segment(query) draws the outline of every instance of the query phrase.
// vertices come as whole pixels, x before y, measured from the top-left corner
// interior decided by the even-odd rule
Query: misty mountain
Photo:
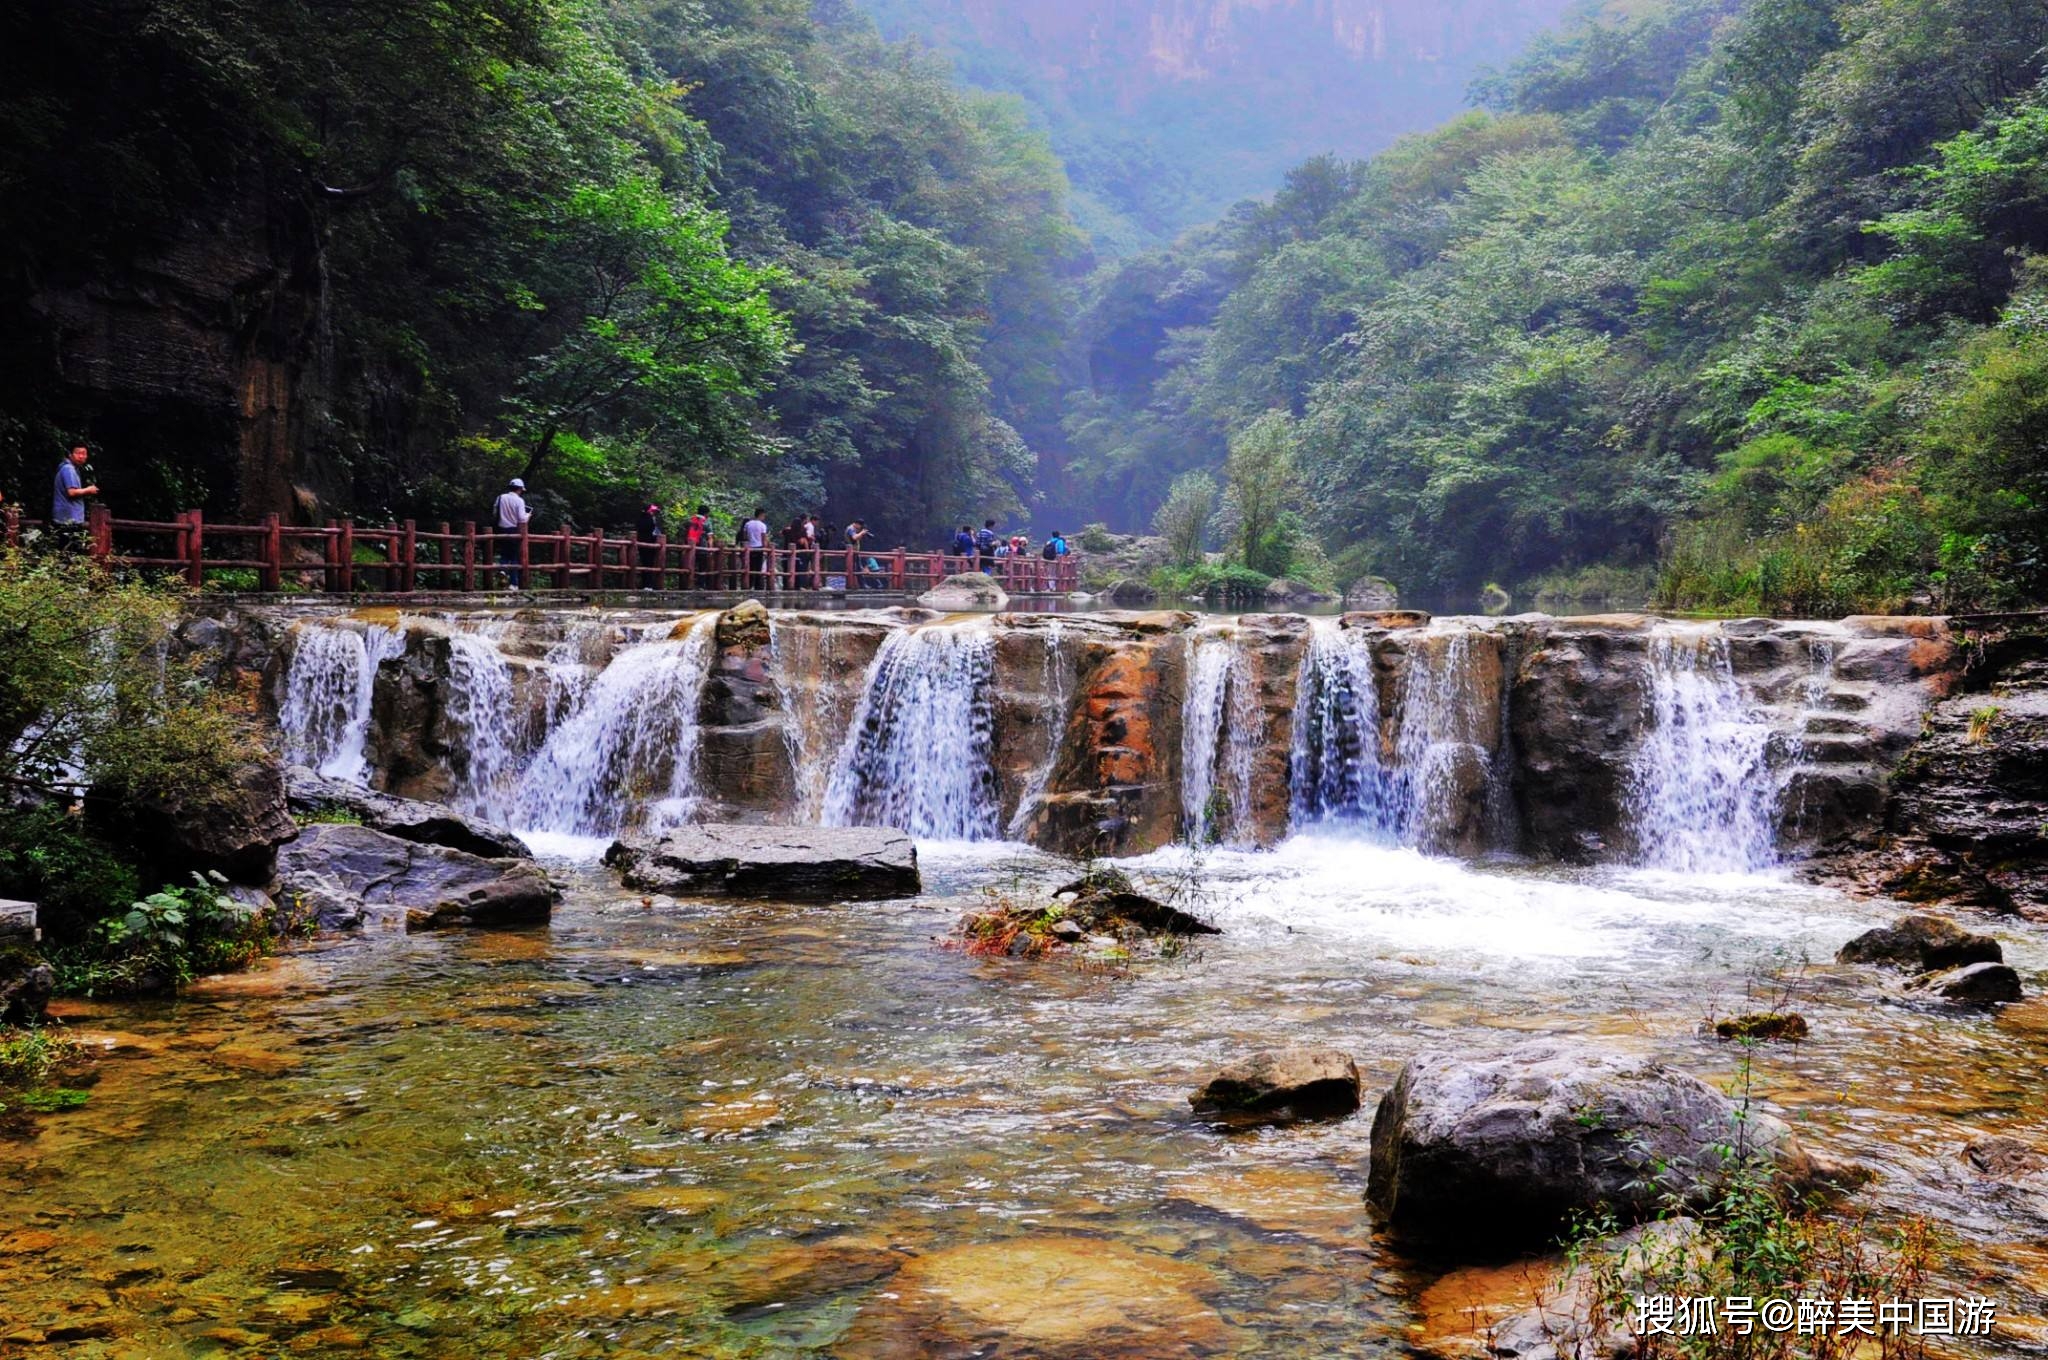
[[[1041,117],[1074,182],[1077,215],[1106,253],[1125,253],[1217,216],[1233,201],[1272,191],[1288,168],[1319,152],[1362,158],[1403,135],[1427,129],[1461,109],[1474,76],[1515,56],[1530,38],[1571,9],[1575,0],[1030,0],[856,0],[892,39],[919,39],[951,58],[965,83],[1023,96]]]

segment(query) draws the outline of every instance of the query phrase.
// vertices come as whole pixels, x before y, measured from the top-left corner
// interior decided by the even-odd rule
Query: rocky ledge
[[[406,929],[432,929],[453,926],[503,927],[546,923],[560,892],[540,867],[525,860],[483,857],[443,846],[421,844],[360,825],[322,824],[308,827],[278,853],[276,896],[290,917],[314,922],[323,929],[351,929],[374,923],[402,924]]]
[[[802,901],[849,901],[912,897],[922,890],[915,845],[905,833],[887,828],[801,828],[705,824],[682,827],[655,837],[633,835],[612,844],[604,862],[621,870],[624,883],[639,890],[681,896],[708,894]]]
[[[440,846],[487,858],[530,858],[531,850],[513,832],[439,804],[403,798],[324,777],[305,767],[290,767],[286,773],[286,792],[292,812],[314,818],[340,813],[373,830],[413,842]]]

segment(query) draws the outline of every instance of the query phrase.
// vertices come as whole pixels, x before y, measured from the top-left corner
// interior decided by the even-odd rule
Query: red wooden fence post
[[[18,507],[10,505],[0,509],[0,523],[4,523],[4,542],[9,549],[18,549],[20,545],[20,512]]]
[[[893,588],[900,593],[907,589],[907,557],[905,548],[900,546],[895,550],[892,571]]]
[[[283,559],[281,521],[280,516],[274,512],[266,515],[263,522],[262,557],[264,564],[262,571],[262,590],[274,593],[281,589]]]
[[[195,509],[187,513],[189,527],[187,540],[189,552],[187,567],[187,581],[189,586],[196,590],[204,585],[203,547],[204,535],[203,513]]]
[[[477,542],[476,527],[473,521],[463,521],[463,563],[462,588],[465,593],[476,589],[476,556]]]
[[[337,558],[340,593],[352,594],[354,590],[354,527],[352,519],[344,518],[340,523],[337,544]]]
[[[89,549],[91,556],[104,563],[112,557],[113,534],[112,529],[113,516],[110,510],[100,504],[88,508],[89,538]]]
[[[519,548],[518,557],[520,569],[520,590],[533,590],[530,574],[532,563],[531,559],[532,537],[529,524],[522,523],[519,528]]]
[[[432,588],[440,590],[451,589],[453,549],[450,522],[443,521],[438,524],[438,536],[435,542],[434,566],[432,580]]]
[[[572,559],[572,532],[566,524],[559,533],[560,546],[554,586],[558,590],[566,590],[569,586],[569,566]]]
[[[400,560],[398,576],[399,589],[401,593],[410,593],[415,589],[417,537],[416,521],[408,519],[403,522],[399,556]]]
[[[656,568],[653,587],[654,591],[665,591],[667,587],[669,553],[665,527],[658,530],[655,540],[655,562]]]

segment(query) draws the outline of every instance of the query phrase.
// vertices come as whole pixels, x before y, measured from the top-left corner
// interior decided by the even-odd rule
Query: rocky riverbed
[[[1545,1034],[1668,1065],[1724,1089],[1739,1075],[1738,1049],[1701,1034],[1702,1022],[1788,989],[1812,1036],[1756,1058],[1754,1093],[1806,1143],[1874,1171],[1859,1204],[1937,1217],[1960,1238],[1955,1268],[2006,1303],[2005,1352],[2036,1336],[2048,1264],[2022,1244],[2048,1233],[2048,1202],[2025,1173],[1986,1172],[1967,1152],[1992,1137],[2048,1149],[2048,1115],[2030,1089],[2048,1034],[2044,1002],[1970,1012],[1910,1001],[1882,969],[1828,963],[1842,943],[1890,919],[1881,907],[1784,880],[1459,864],[1353,841],[1300,837],[1272,855],[1217,851],[1201,862],[1202,913],[1224,928],[1199,951],[1122,978],[1016,959],[972,960],[938,942],[989,890],[1054,892],[1071,868],[1022,847],[921,846],[922,898],[808,906],[715,899],[643,901],[604,870],[556,864],[567,893],[546,929],[375,934],[309,946],[248,975],[205,981],[174,1003],[58,1003],[67,1026],[101,1055],[91,1113],[46,1119],[34,1140],[0,1145],[6,1274],[0,1337],[112,1354],[549,1354],[1162,1356],[1380,1353],[1445,1322],[1436,1287],[1471,1288],[1471,1271],[1406,1254],[1367,1205],[1373,1107],[1412,1056],[1509,1052]],[[1366,1109],[1348,1118],[1236,1131],[1190,1109],[1188,1097],[1213,1070],[1276,1043],[1325,1046],[1355,1060]],[[2048,958],[2028,928],[1997,928],[2006,957],[2035,982]],[[1139,886],[1161,890],[1190,867],[1173,852],[1127,865]]]

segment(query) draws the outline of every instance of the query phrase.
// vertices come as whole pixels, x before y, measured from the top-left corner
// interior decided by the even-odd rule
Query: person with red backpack
[[[712,570],[712,555],[713,537],[709,506],[700,504],[694,514],[687,520],[683,534],[684,545],[695,552],[694,578],[698,589],[706,588],[705,579]]]

